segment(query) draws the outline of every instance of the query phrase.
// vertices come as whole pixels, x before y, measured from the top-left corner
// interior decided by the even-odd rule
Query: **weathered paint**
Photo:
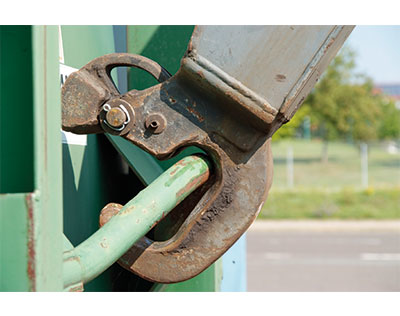
[[[354,26],[305,26],[197,26],[195,30],[185,58],[182,62],[184,68],[202,78],[207,89],[216,87],[232,99],[243,113],[251,116],[255,127],[266,130],[270,136],[284,123],[290,120],[323,72],[351,32]]]
[[[212,26],[197,26],[194,33],[190,49],[194,55],[193,59],[201,66],[205,68],[214,68],[212,72],[226,79],[225,83],[232,79],[237,85],[243,85],[243,89],[249,89],[255,98],[260,98],[260,105],[266,102],[274,109],[279,110],[287,95],[298,82],[302,80],[301,76],[306,68],[327,53],[329,43],[338,42],[338,35],[343,31],[351,31],[353,27],[348,27],[328,25],[316,26],[298,25],[288,26]],[[343,41],[349,34],[343,34]]]
[[[39,291],[62,291],[62,189],[61,144],[60,130],[61,118],[60,108],[58,30],[57,26],[32,26],[32,32],[33,54],[32,59],[33,63],[34,141],[34,176],[35,190],[32,195],[32,218],[33,222],[32,226],[34,253],[34,269],[35,273],[34,290]]]
[[[73,113],[80,112],[80,106],[76,107],[77,99],[70,98],[80,86],[81,79],[87,78],[86,87],[93,80],[99,81],[98,85],[110,93],[110,97],[115,98],[115,104],[121,99],[128,103],[136,117],[136,125],[121,135],[159,159],[163,159],[173,156],[180,148],[190,145],[196,145],[209,153],[217,167],[213,184],[196,204],[192,212],[180,229],[168,242],[176,248],[168,247],[156,242],[150,246],[134,245],[123,264],[145,279],[162,283],[173,283],[188,279],[200,273],[216,260],[235,242],[254,219],[259,204],[265,201],[271,178],[271,159],[269,142],[262,143],[263,135],[257,132],[253,127],[238,120],[234,112],[226,113],[223,108],[227,99],[220,95],[203,94],[187,72],[179,73],[169,80],[164,81],[162,85],[155,86],[143,91],[132,90],[123,96],[113,96],[112,89],[106,90],[110,86],[107,68],[119,61],[136,65],[142,61],[144,70],[149,62],[142,57],[135,55],[110,54],[95,59],[67,79],[62,91],[63,113],[63,128],[80,133],[84,131],[85,125],[81,125]],[[150,136],[143,121],[156,113],[161,113],[167,121],[165,129],[161,134]],[[88,106],[88,121],[97,120],[94,114],[102,102],[101,98],[93,100],[90,93],[81,96],[80,103]],[[203,122],[192,120],[187,114],[187,102],[195,102],[198,109],[207,120]],[[167,102],[173,94],[176,101],[173,107]],[[86,132],[89,133],[99,124],[95,122]],[[188,255],[179,249],[187,249],[194,250]],[[242,199],[251,191],[253,199]],[[251,190],[250,183],[259,190]],[[137,252],[145,253],[137,258]],[[174,253],[183,253],[177,257]],[[215,103],[212,98],[217,98]]]
[[[6,45],[1,45],[2,54],[7,50],[7,54],[1,56],[11,56],[15,51],[15,58],[21,58],[21,63],[17,60],[13,65],[9,76],[1,75],[2,97],[5,80],[9,80],[16,88],[27,93],[14,93],[13,101],[9,100],[4,104],[2,98],[1,111],[9,118],[15,116],[23,128],[11,128],[6,124],[7,131],[1,130],[2,137],[7,136],[9,144],[5,152],[8,158],[4,161],[12,161],[3,179],[4,165],[1,165],[2,180],[6,181],[8,185],[1,185],[2,191],[8,192],[0,198],[1,225],[0,238],[2,242],[0,253],[0,272],[1,276],[0,289],[15,291],[62,291],[62,195],[60,117],[60,104],[58,62],[58,37],[57,28],[52,26],[9,26],[5,33],[13,35]],[[20,85],[15,85],[15,74],[21,78]],[[16,109],[22,110],[23,115],[19,118]],[[9,67],[2,67],[1,71],[10,71]],[[0,149],[4,149],[4,142],[1,140]],[[13,90],[7,89],[5,95]],[[22,154],[17,155],[18,149]],[[17,167],[19,174],[15,173]],[[1,28],[2,38],[4,34]],[[20,141],[21,136],[25,139]]]

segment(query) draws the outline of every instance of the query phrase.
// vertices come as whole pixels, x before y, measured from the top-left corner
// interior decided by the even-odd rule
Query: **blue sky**
[[[357,26],[350,35],[346,43],[348,45],[356,51],[356,62],[357,66],[356,71],[363,73],[372,78],[375,83],[400,83],[400,26]]]

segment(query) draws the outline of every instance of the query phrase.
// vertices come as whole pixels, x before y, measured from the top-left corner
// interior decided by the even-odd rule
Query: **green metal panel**
[[[32,287],[28,274],[28,242],[29,236],[27,194],[17,192],[30,192],[34,191],[33,158],[33,122],[32,83],[32,49],[31,26],[0,26],[0,159],[0,291],[27,291]],[[15,129],[15,121],[9,118],[18,118],[18,125],[24,126],[24,129]],[[22,86],[25,93],[20,92]]]
[[[62,185],[61,162],[61,141],[60,137],[61,113],[58,62],[58,32],[56,26],[33,26],[32,32],[33,44],[33,89],[34,111],[34,148],[35,188],[33,199],[33,235],[35,248],[34,253],[35,284],[34,291],[57,291],[62,290],[62,269],[60,265],[62,261],[62,217]]]
[[[0,291],[28,291],[31,287],[31,283],[27,273],[28,269],[28,235],[29,237],[27,194],[20,194],[0,195],[0,260],[1,264],[0,271]]]
[[[30,192],[34,191],[33,158],[33,108],[32,97],[33,93],[32,76],[32,49],[31,26],[0,26],[0,139],[0,193],[7,193]]]
[[[154,60],[160,64],[172,74],[177,72],[180,66],[180,61],[186,51],[189,40],[193,32],[194,26],[187,26],[181,25],[179,26],[169,25],[167,26],[128,26],[127,35],[127,48],[129,53],[139,54]],[[129,89],[144,89],[150,86],[157,84],[157,81],[150,75],[142,71],[135,69],[130,69],[129,76]]]
[[[209,292],[220,291],[222,278],[222,261],[218,260],[214,264],[197,276],[191,279],[186,281],[168,285],[162,284],[156,284],[153,288],[154,291],[177,292]]]
[[[76,68],[80,68],[93,59],[106,54],[115,52],[112,26],[61,26],[64,53],[66,65]]]
[[[61,121],[58,64],[58,36],[56,27],[36,26],[16,27],[1,28],[1,57],[9,56],[5,64],[2,59],[1,78],[1,131],[2,137],[0,147],[2,154],[1,172],[2,194],[0,201],[1,226],[0,237],[1,241],[0,260],[1,278],[0,289],[12,291],[62,291],[62,194],[60,125]],[[12,81],[17,88],[8,88],[11,80],[16,78],[14,71],[21,80]],[[6,120],[14,122],[14,126],[3,124]],[[15,68],[2,66],[11,63]],[[21,195],[15,192],[30,192]],[[14,91],[14,96],[8,95]],[[22,96],[26,90],[26,97]],[[7,45],[3,44],[6,39]]]

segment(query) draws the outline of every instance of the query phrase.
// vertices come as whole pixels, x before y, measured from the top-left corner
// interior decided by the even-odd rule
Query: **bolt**
[[[119,127],[123,126],[127,118],[126,119],[126,115],[122,109],[118,107],[113,107],[115,108],[112,108],[106,113],[106,117],[107,123],[111,126],[115,128],[119,128]]]

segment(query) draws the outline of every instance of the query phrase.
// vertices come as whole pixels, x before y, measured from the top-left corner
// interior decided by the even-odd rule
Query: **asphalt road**
[[[329,229],[293,229],[293,227],[283,227],[272,231],[262,227],[250,229],[247,234],[247,279],[248,291],[400,291],[400,230],[386,229],[359,230],[355,229],[341,229],[340,224],[335,230],[334,225]]]

